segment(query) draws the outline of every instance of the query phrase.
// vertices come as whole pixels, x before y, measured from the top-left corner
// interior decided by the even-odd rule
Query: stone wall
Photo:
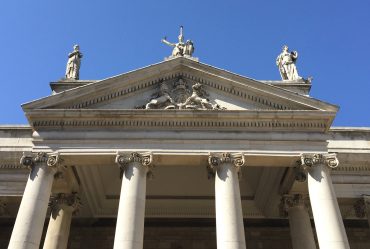
[[[144,249],[216,249],[216,231],[214,221],[199,221],[201,222],[191,221],[183,222],[180,220],[174,222],[160,221],[146,222],[144,241]],[[74,221],[71,230],[68,249],[113,249],[115,226],[113,219],[102,219],[95,221],[90,221],[79,222]],[[287,221],[277,221],[250,222],[246,221],[246,240],[248,249],[292,249],[290,238],[289,227]],[[352,249],[370,249],[370,230],[365,222],[357,223],[350,223],[347,227],[347,232]],[[7,248],[8,243],[12,229],[12,222],[1,222],[0,233],[0,248]]]

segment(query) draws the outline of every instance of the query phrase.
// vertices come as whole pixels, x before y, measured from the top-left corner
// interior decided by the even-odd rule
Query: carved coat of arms
[[[160,85],[158,93],[154,95],[152,99],[145,105],[145,109],[198,109],[196,110],[209,109],[211,110],[216,109],[225,109],[216,104],[211,104],[208,98],[209,95],[204,88],[203,84],[197,83],[193,84],[190,91],[190,88],[186,81],[180,78],[173,83],[174,84],[169,84],[163,81]]]

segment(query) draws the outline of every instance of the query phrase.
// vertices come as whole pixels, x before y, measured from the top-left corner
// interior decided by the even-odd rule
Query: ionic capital
[[[20,164],[30,169],[31,169],[38,163],[46,163],[47,167],[57,168],[62,160],[60,159],[59,154],[48,154],[44,152],[32,153],[23,152],[23,155],[20,160]]]
[[[153,163],[153,156],[151,152],[142,153],[134,152],[117,152],[117,155],[115,161],[119,166],[120,168],[120,175],[122,178],[123,173],[126,169],[129,164],[135,162],[140,163],[140,164],[148,169],[148,173],[151,177],[151,174],[152,176],[151,169],[153,166],[152,161]]]
[[[60,209],[70,208],[72,210],[73,214],[77,213],[81,205],[80,197],[75,193],[68,194],[64,193],[60,193],[51,197],[50,196],[49,206],[51,210],[53,217],[57,216]]]
[[[335,153],[331,153],[333,154],[302,154],[301,156],[301,160],[300,164],[305,168],[309,168],[322,164],[327,166],[331,168],[337,168],[339,164],[339,162]]]
[[[283,217],[286,217],[290,208],[295,207],[301,206],[307,209],[308,209],[309,205],[309,199],[308,195],[299,194],[296,194],[292,195],[284,195],[281,200],[280,207],[280,212]]]
[[[207,168],[209,173],[209,178],[211,177],[210,176],[214,176],[216,171],[218,167],[225,163],[229,163],[234,165],[236,168],[238,173],[240,168],[240,167],[245,166],[246,161],[243,153],[234,153],[225,152],[221,153],[209,153],[208,162],[208,166]]]

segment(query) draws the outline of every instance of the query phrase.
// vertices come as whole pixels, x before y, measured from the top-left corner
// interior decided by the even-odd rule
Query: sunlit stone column
[[[51,209],[51,214],[43,248],[46,249],[66,249],[68,244],[68,239],[70,231],[70,227],[73,213],[77,211],[80,203],[80,200],[76,193],[70,194],[59,193],[58,195],[51,197],[49,205]]]
[[[143,249],[144,222],[145,210],[146,188],[146,182],[147,174],[152,162],[152,154],[141,154],[134,152],[127,154],[117,154],[116,161],[120,166],[122,178],[122,182],[118,213],[117,220],[114,243],[114,249]]]
[[[9,244],[9,249],[39,249],[40,242],[47,210],[54,176],[57,171],[58,155],[51,155],[49,156],[45,153],[39,153],[37,154],[24,154],[21,160],[21,164],[30,168],[31,170],[26,186],[15,223]]]
[[[209,157],[209,169],[215,173],[215,191],[216,213],[216,224],[217,244],[217,248],[224,249],[245,249],[246,247],[243,220],[238,174],[239,168],[245,164],[244,156],[240,153],[236,154],[226,153],[211,153]]]
[[[284,213],[288,215],[290,227],[290,231],[293,249],[316,249],[314,237],[312,229],[309,215],[306,203],[306,198],[300,194],[295,194],[297,195],[284,196],[282,200],[282,205]]]
[[[317,235],[320,248],[325,249],[346,249],[350,248],[344,226],[336,196],[334,190],[330,174],[330,168],[334,168],[338,166],[339,163],[335,154],[304,154],[301,158],[301,165],[306,168],[308,172],[308,187],[310,199]]]

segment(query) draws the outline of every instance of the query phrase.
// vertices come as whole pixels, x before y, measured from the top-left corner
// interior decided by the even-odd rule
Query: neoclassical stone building
[[[314,249],[370,248],[370,234],[368,223],[370,184],[370,128],[331,127],[339,107],[310,97],[311,82],[303,79],[276,81],[255,80],[204,64],[185,54],[180,54],[160,63],[102,80],[86,80],[70,79],[51,83],[52,95],[21,105],[30,124],[19,126],[0,126],[0,248],[103,248],[214,249],[244,248],[253,249]]]

